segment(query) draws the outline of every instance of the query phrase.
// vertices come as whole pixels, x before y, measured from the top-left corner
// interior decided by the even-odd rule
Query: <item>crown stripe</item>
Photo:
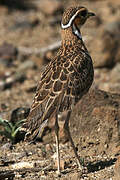
[[[73,21],[78,14],[78,10],[71,18],[68,23],[68,24],[65,25],[61,23],[61,25],[62,29],[66,29],[66,28],[70,27]]]
[[[70,27],[73,21],[80,11],[85,10],[84,6],[81,10],[76,12],[71,18],[68,23],[69,24],[65,24],[65,25],[61,23],[61,27],[62,29],[66,29],[66,28]]]

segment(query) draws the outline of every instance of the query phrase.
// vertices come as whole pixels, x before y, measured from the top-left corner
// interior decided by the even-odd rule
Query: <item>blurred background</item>
[[[80,102],[74,112],[73,117],[74,120],[71,124],[73,134],[80,151],[83,152],[83,156],[90,154],[87,162],[94,162],[97,164],[89,166],[90,178],[91,179],[94,171],[94,179],[96,179],[95,171],[100,169],[104,169],[104,173],[101,172],[100,179],[110,179],[113,175],[113,166],[115,159],[110,160],[112,156],[117,154],[115,148],[112,152],[111,148],[116,147],[117,129],[117,125],[119,122],[119,138],[120,136],[120,115],[119,111],[120,103],[120,31],[120,0],[39,0],[0,0],[0,124],[0,142],[1,148],[0,165],[4,166],[12,162],[21,161],[22,157],[26,156],[26,161],[31,161],[31,155],[29,156],[27,151],[24,151],[24,144],[17,144],[16,149],[7,144],[9,138],[13,144],[24,139],[24,134],[18,134],[22,121],[18,121],[25,119],[28,115],[31,105],[41,73],[46,65],[50,62],[60,46],[61,40],[61,32],[60,25],[62,16],[64,9],[72,5],[79,5],[87,7],[91,11],[95,13],[97,17],[90,18],[81,30],[82,36],[93,60],[94,64],[95,75],[94,82],[91,89],[99,89],[104,91],[96,90]],[[27,147],[26,149],[31,152],[31,147],[32,145],[33,159],[38,160],[38,153],[42,160],[45,157],[51,158],[51,154],[55,153],[55,145],[53,144],[44,146],[39,144],[35,146],[34,144]],[[46,138],[44,142],[54,142],[50,136]],[[67,143],[64,147],[64,157],[68,152]],[[63,169],[71,164],[71,161],[64,164],[62,160]],[[62,129],[60,133],[64,141],[66,140]],[[76,177],[74,172],[68,179],[74,179]],[[47,131],[47,136],[52,131],[48,127]],[[18,152],[22,154],[15,155],[13,151]],[[11,156],[6,160],[6,153]],[[1,175],[0,178],[9,176],[9,172],[7,176]],[[118,165],[120,169],[120,157],[119,159]],[[69,167],[75,168],[74,164]],[[2,154],[4,149],[4,160]],[[108,167],[107,174],[105,167]],[[41,149],[36,147],[41,145]],[[53,127],[53,121],[50,126]],[[63,127],[61,122],[60,128]],[[9,120],[5,122],[3,119]],[[37,163],[43,167],[41,163]],[[108,166],[112,166],[111,170]],[[51,179],[49,175],[47,179]],[[69,149],[70,153],[71,155],[71,149]],[[50,152],[48,156],[46,154]],[[35,174],[35,180],[37,177]],[[34,178],[34,173],[32,175]]]

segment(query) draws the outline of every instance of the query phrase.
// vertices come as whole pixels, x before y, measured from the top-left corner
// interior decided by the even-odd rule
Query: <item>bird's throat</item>
[[[81,41],[82,39],[82,37],[80,32],[76,25],[73,24],[72,29],[75,36],[77,36]]]
[[[79,29],[77,29],[79,28],[74,25],[71,26],[71,27],[64,29],[62,29],[62,34],[61,32],[62,40],[62,44],[66,45],[69,44],[73,44],[80,43],[80,45],[82,41],[82,37]]]

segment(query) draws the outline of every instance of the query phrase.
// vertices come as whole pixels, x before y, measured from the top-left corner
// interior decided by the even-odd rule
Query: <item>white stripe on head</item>
[[[66,29],[66,28],[70,27],[73,21],[78,14],[80,12],[77,11],[71,18],[69,22],[67,22],[69,23],[65,25],[61,23],[61,25],[62,29]]]

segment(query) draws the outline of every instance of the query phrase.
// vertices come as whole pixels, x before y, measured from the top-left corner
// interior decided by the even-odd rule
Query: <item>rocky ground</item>
[[[29,144],[21,140],[24,136],[20,134],[16,142],[13,146],[7,138],[0,136],[0,179],[26,179],[43,179],[80,180],[84,179],[89,180],[120,180],[120,90],[120,31],[120,1],[107,0],[103,1],[99,0],[73,1],[44,0],[29,1],[31,0],[11,1],[1,1],[0,2],[0,89],[0,118],[7,119],[13,122],[27,117],[32,100],[35,93],[37,83],[40,78],[40,74],[44,67],[51,59],[55,54],[60,45],[60,23],[62,14],[65,8],[74,4],[79,4],[87,7],[97,15],[89,20],[82,29],[83,38],[94,62],[95,76],[94,82],[89,92],[75,107],[71,116],[70,127],[72,136],[75,142],[78,153],[88,172],[82,173],[78,169],[72,149],[63,131],[64,115],[60,122],[60,142],[61,163],[62,175],[58,178],[56,174],[57,165],[56,162],[56,152],[54,134],[53,128],[54,120],[51,120],[46,128],[42,138],[37,140],[34,144]]]

